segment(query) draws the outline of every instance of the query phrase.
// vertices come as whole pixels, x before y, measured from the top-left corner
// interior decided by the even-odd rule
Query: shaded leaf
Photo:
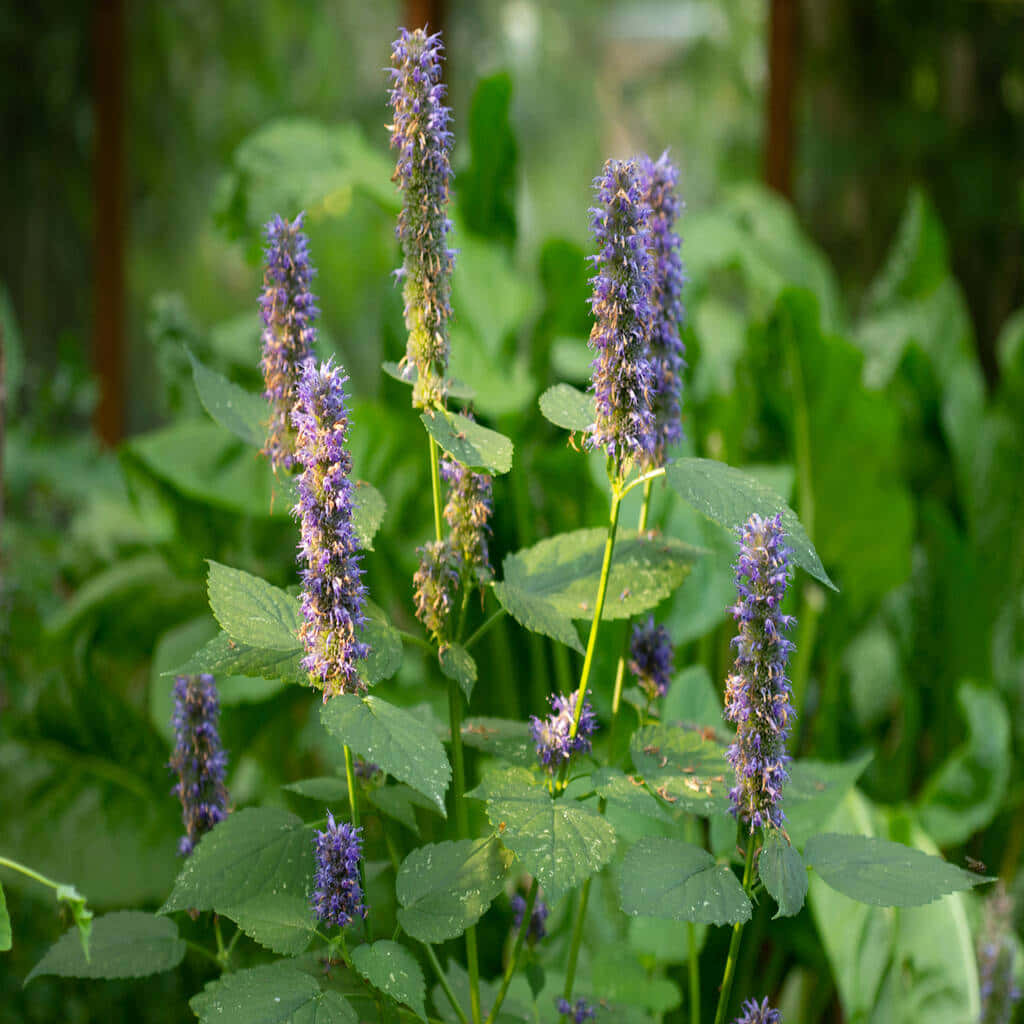
[[[191,675],[207,673],[217,676],[230,675],[254,677],[267,680],[281,680],[302,685],[308,681],[308,674],[300,665],[303,654],[302,648],[298,645],[285,649],[275,649],[253,646],[234,639],[225,632],[221,632],[174,669],[164,672],[163,676]]]
[[[775,917],[789,917],[798,914],[804,904],[808,889],[808,876],[800,855],[792,845],[776,831],[772,830],[766,839],[758,860],[758,872],[768,892],[775,900],[779,908]]]
[[[529,767],[537,763],[536,751],[528,723],[523,721],[486,717],[475,717],[465,719],[462,726],[462,732],[464,743],[494,756],[512,763]]]
[[[868,752],[848,762],[825,762],[803,759],[792,762],[788,769],[790,777],[783,791],[783,806],[786,830],[795,845],[803,846],[810,837],[821,830],[870,762],[873,755]]]
[[[208,591],[211,608],[221,627],[232,639],[254,647],[280,651],[293,651],[299,646],[297,635],[301,620],[298,601],[280,589],[260,578],[209,559]]]
[[[351,522],[359,546],[366,550],[373,550],[373,539],[383,521],[387,507],[385,498],[373,485],[361,480],[354,480],[353,485],[353,510]]]
[[[303,952],[307,947],[315,929],[314,915],[307,899],[298,899],[294,893],[263,892],[257,897],[240,904],[229,906],[218,906],[218,913],[234,921],[243,932],[258,943],[282,955],[293,956]],[[311,835],[309,841],[312,846]]]
[[[723,747],[709,730],[666,725],[652,725],[637,730],[631,739],[631,753],[634,764],[643,776],[649,788],[663,798],[675,809],[705,816],[728,813],[730,805],[728,794],[735,781],[734,771],[725,759]]]
[[[10,919],[2,884],[0,884],[0,952],[12,949],[12,932]]]
[[[227,430],[247,443],[261,449],[265,444],[271,411],[268,403],[262,396],[249,392],[235,384],[222,375],[204,365],[188,350],[196,390],[205,409],[215,421]]]
[[[609,806],[617,807],[628,812],[661,821],[671,822],[673,818],[665,810],[662,804],[650,793],[641,780],[633,776],[628,776],[618,769],[605,765],[590,776],[590,784],[602,798],[606,800]]]
[[[446,677],[457,682],[465,695],[466,701],[470,701],[474,686],[477,680],[477,668],[476,663],[470,654],[461,644],[444,644],[439,650],[439,659],[441,670]]]
[[[423,413],[420,418],[429,433],[445,452],[467,468],[499,475],[506,473],[512,468],[513,443],[506,437],[479,424],[462,415],[444,410],[431,412]]]
[[[552,386],[540,396],[539,403],[540,409],[545,418],[555,425],[571,431],[585,431],[594,424],[596,417],[595,405],[593,396],[570,385],[563,383]]]
[[[283,785],[283,789],[325,804],[343,800],[347,803],[348,797],[347,782],[345,778],[334,776],[314,777]]]
[[[548,600],[514,584],[496,580],[492,585],[493,592],[504,609],[525,629],[548,636],[582,654],[584,649],[572,620]]]
[[[436,804],[405,784],[399,783],[371,789],[367,794],[367,800],[381,812],[404,825],[418,835],[419,831],[414,808],[421,808],[436,814],[439,810]]]
[[[406,949],[397,943],[389,940],[381,940],[374,943],[360,946],[352,951],[351,958],[354,966],[370,983],[396,1001],[410,1006],[422,1020],[426,1020],[425,1001],[425,983],[418,963]]]

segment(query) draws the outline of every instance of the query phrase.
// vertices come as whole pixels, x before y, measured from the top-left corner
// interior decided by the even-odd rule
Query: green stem
[[[214,930],[217,947],[217,960],[222,972],[226,970],[228,965],[228,955],[223,940],[219,916],[214,912],[213,917]]]
[[[592,877],[587,878],[582,887],[573,928],[573,933],[568,957],[563,995],[566,1000],[571,1000],[587,908]]]
[[[482,638],[506,613],[504,608],[499,608],[482,624],[477,628],[463,644],[464,648],[468,650]]]
[[[38,873],[32,869],[20,863],[1,856],[0,857],[0,866],[9,868],[22,874],[42,884],[55,890],[59,888],[61,883],[56,882]]]
[[[692,921],[687,923],[688,939],[688,967],[690,1018],[691,1024],[700,1024],[701,1008],[699,962],[696,935],[696,925]]]
[[[736,968],[741,938],[745,922],[738,922],[734,926],[729,948],[714,1024],[725,1024],[725,1019],[728,1009],[732,985]],[[752,833],[747,839],[743,885],[744,892],[749,896],[752,871],[755,839]]]
[[[421,648],[432,653],[434,649],[427,639],[402,630],[395,630],[404,642]]]
[[[485,1024],[492,1024],[501,1008],[513,976],[517,968],[523,945],[528,932],[538,890],[538,881],[534,877],[529,891],[523,916],[510,959],[503,978],[501,987],[486,1020]]]
[[[215,964],[221,966],[218,956],[204,947],[196,943],[189,940],[183,940],[187,948],[209,960]]]
[[[460,1006],[454,993],[443,971],[431,944],[423,943],[428,958],[438,978],[441,987],[461,1024],[469,1024],[466,1015]]]
[[[651,481],[666,474],[666,470],[663,466],[636,477],[622,489],[619,495],[620,500],[624,498],[628,493],[641,484],[648,488]]]
[[[435,534],[435,538],[439,543],[442,539],[442,508],[438,456],[438,446],[433,437],[428,435],[429,445],[429,453],[432,485]]]
[[[360,824],[358,789],[355,778],[353,757],[350,747],[345,743],[344,753],[346,776],[350,806],[351,821],[354,828],[358,828]],[[359,861],[360,884],[365,897],[367,891],[363,859],[361,857]],[[365,918],[366,935],[370,935],[370,924],[369,911],[367,910]]]

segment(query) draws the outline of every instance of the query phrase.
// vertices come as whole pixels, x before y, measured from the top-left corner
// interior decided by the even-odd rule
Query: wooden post
[[[411,31],[417,28],[428,27],[431,32],[436,32],[444,28],[445,0],[406,0],[405,9],[405,27]]]
[[[797,74],[797,63],[799,0],[771,0],[769,20],[769,72],[764,170],[767,185],[787,198],[792,198],[792,180],[795,136],[794,119],[794,103]]]

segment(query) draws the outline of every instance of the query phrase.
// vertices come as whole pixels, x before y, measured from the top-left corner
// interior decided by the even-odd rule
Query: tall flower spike
[[[319,310],[315,307],[316,298],[308,289],[315,272],[309,258],[307,237],[301,230],[304,215],[300,214],[292,223],[277,216],[266,225],[264,288],[260,301],[264,329],[262,334],[263,352],[261,363],[265,382],[264,397],[273,403],[266,444],[262,451],[270,460],[274,469],[290,469],[294,463],[294,443],[290,419],[295,400],[298,378],[303,362],[312,355],[316,334],[313,324]]]
[[[736,785],[730,792],[733,813],[750,826],[751,833],[757,827],[781,827],[784,818],[781,803],[783,785],[788,778],[786,742],[795,713],[791,704],[791,691],[785,668],[794,645],[782,635],[795,625],[795,619],[779,611],[792,572],[780,517],[765,519],[754,513],[740,529],[741,546],[735,574],[738,601],[731,611],[738,624],[738,635],[731,641],[737,652],[733,673],[726,679],[725,718],[737,725],[736,741],[727,749],[727,756],[736,771]]]
[[[570,737],[579,692],[574,691],[567,699],[559,693],[550,697],[553,713],[543,719],[531,715],[530,729],[536,748],[538,759],[550,772],[554,772],[576,752],[588,753],[592,746],[591,737],[598,727],[597,718],[589,701],[585,699],[575,738]]]
[[[363,607],[366,596],[356,536],[352,524],[351,456],[346,446],[349,425],[344,386],[347,376],[329,361],[319,366],[311,359],[303,365],[298,390],[298,400],[292,416],[297,433],[296,459],[303,468],[297,484],[299,500],[292,512],[302,523],[298,557],[301,564],[303,623],[299,632],[307,653],[302,662],[314,685],[323,690],[324,700],[338,693],[360,693],[366,688],[358,674],[358,662],[369,654],[369,646],[356,637],[365,620]]]
[[[431,542],[417,549],[420,556],[420,564],[414,576],[414,599],[417,617],[427,630],[440,640],[446,635],[450,624],[459,582],[460,557],[450,540]]]
[[[359,867],[362,850],[361,828],[345,823],[337,824],[332,814],[327,812],[327,830],[315,833],[314,846],[317,864],[314,887],[310,900],[312,908],[318,919],[329,925],[344,927],[357,915],[365,918],[367,909],[363,902],[363,893],[360,881]]]
[[[733,1024],[781,1024],[782,1018],[780,1011],[770,1007],[766,996],[759,1005],[754,999],[749,999],[742,1004],[740,1017],[736,1018]]]
[[[680,239],[674,228],[683,205],[676,192],[678,170],[669,158],[666,150],[656,162],[645,156],[642,163],[645,197],[650,210],[653,268],[651,299],[652,321],[650,340],[650,358],[654,372],[652,408],[655,420],[655,447],[645,461],[649,469],[664,465],[667,449],[682,440],[681,403],[685,349],[680,336],[680,324],[684,315],[681,297],[685,278],[680,253]]]
[[[650,701],[666,694],[673,670],[673,648],[665,625],[656,625],[652,614],[645,623],[637,623],[634,627],[631,638],[629,667]]]
[[[627,458],[649,459],[655,448],[655,418],[651,407],[655,374],[649,354],[651,323],[651,240],[649,213],[639,167],[635,161],[609,160],[595,184],[598,205],[591,210],[591,223],[599,251],[591,258],[598,273],[590,280],[593,286],[592,309],[595,320],[588,343],[598,353],[592,364],[592,384],[596,405],[596,420],[587,440],[593,446],[602,447],[619,468]]]
[[[168,765],[179,777],[173,791],[182,803],[182,816],[185,832],[179,843],[179,854],[188,856],[202,836],[226,817],[228,796],[224,781],[228,757],[222,746],[218,731],[219,698],[213,675],[204,674],[199,676],[177,677],[174,686],[175,706],[172,721],[176,737],[175,749]]]
[[[445,518],[450,528],[452,544],[459,553],[465,571],[473,573],[482,584],[493,577],[493,570],[489,561],[488,536],[491,532],[489,521],[493,511],[491,476],[469,470],[446,454],[441,460],[440,471],[448,486],[448,496],[444,511]]]
[[[391,130],[391,146],[399,151],[394,179],[405,196],[396,231],[402,243],[404,262],[397,275],[404,278],[404,315],[409,338],[403,364],[416,369],[416,379],[413,388],[413,405],[420,409],[443,403],[449,350],[450,286],[455,254],[446,244],[452,226],[447,214],[451,173],[449,155],[453,137],[448,128],[451,113],[444,103],[445,87],[440,81],[443,46],[439,32],[429,36],[422,28],[412,32],[402,29],[392,48],[390,104],[394,115]]]
[[[980,1024],[1008,1024],[1013,1018],[1014,1006],[1021,998],[1021,992],[1015,982],[1015,947],[1012,936],[1012,901],[1001,881],[987,902],[984,927],[977,951],[981,1005]]]

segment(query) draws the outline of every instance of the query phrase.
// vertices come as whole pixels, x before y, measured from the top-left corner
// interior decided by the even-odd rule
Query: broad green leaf
[[[666,466],[666,479],[680,497],[707,518],[734,532],[755,512],[765,517],[781,513],[783,528],[793,552],[794,562],[831,589],[836,589],[821,563],[817,553],[795,513],[776,493],[742,471],[723,463],[708,459],[682,458]]]
[[[270,583],[248,573],[209,560],[208,592],[211,608],[221,627],[233,640],[255,647],[280,651],[293,651],[299,645],[297,634],[301,620],[298,601]]]
[[[173,921],[138,911],[120,911],[99,917],[93,923],[89,960],[85,959],[77,927],[69,929],[45,955],[26,977],[25,985],[35,977],[48,974],[66,977],[115,979],[140,977],[172,969],[183,959],[186,948]]]
[[[353,500],[352,527],[359,545],[363,550],[373,550],[373,539],[383,521],[387,508],[385,498],[373,485],[361,480],[354,480],[353,485]]]
[[[506,437],[477,423],[462,415],[444,410],[438,411],[423,413],[420,418],[428,432],[442,449],[467,468],[499,475],[506,473],[512,468],[513,443]]]
[[[803,907],[808,889],[807,871],[798,852],[785,838],[773,829],[766,839],[758,859],[758,873],[768,892],[779,906],[775,918],[795,916]]]
[[[727,865],[718,863],[703,849],[675,839],[647,837],[631,848],[624,861],[620,877],[621,908],[628,914],[720,925],[748,921],[751,915],[751,905],[738,880]]]
[[[499,833],[504,844],[516,854],[525,869],[537,878],[552,903],[596,872],[612,857],[615,845],[615,835],[611,825],[592,808],[569,799],[554,799],[543,784],[524,768],[512,767],[489,773],[471,796],[486,800],[488,818]]]
[[[477,678],[477,664],[466,649],[461,644],[445,644],[439,650],[439,656],[440,668],[445,676],[457,682],[464,693],[467,703],[470,701]]]
[[[527,767],[537,764],[536,748],[526,721],[485,717],[473,717],[464,720],[462,730],[464,743],[506,761]]]
[[[594,424],[596,416],[593,396],[570,385],[562,383],[552,386],[541,395],[539,401],[540,409],[545,418],[555,425],[571,431],[585,431]]]
[[[261,449],[265,443],[271,409],[265,399],[238,386],[222,375],[206,367],[189,351],[194,383],[203,406],[213,419],[227,430],[249,444]]]
[[[642,1008],[658,1016],[666,1014],[680,1005],[682,996],[679,986],[663,977],[652,976],[651,972],[635,959],[623,956],[617,945],[605,946],[595,951],[589,967],[590,985],[581,989],[599,1000],[602,1006],[611,1004],[613,1014],[618,1008],[616,1004]],[[667,922],[661,920],[662,927]],[[620,1019],[616,1016],[610,1019]]]
[[[670,822],[674,819],[665,810],[663,806],[647,789],[642,779],[626,774],[614,767],[605,766],[600,768],[590,776],[590,786],[611,806],[617,807],[628,812],[661,821]]]
[[[704,726],[723,731],[722,702],[715,688],[708,670],[702,665],[692,665],[678,673],[672,680],[662,704],[662,718],[665,723],[679,723],[692,726]]]
[[[875,837],[826,833],[812,837],[805,846],[804,860],[830,887],[856,901],[873,905],[908,907],[924,905],[951,893],[965,890],[992,880],[965,870],[912,847]]]
[[[390,378],[413,387],[417,379],[418,373],[415,365],[411,363],[402,368],[399,363],[388,361],[381,364],[382,369]],[[448,397],[467,402],[472,402],[475,398],[475,390],[462,381],[455,378],[451,378],[446,381]]]
[[[208,673],[220,677],[226,675],[274,680],[303,684],[308,681],[308,675],[301,665],[303,651],[296,641],[293,647],[285,649],[275,649],[253,646],[234,639],[225,632],[221,632],[183,662],[174,668],[163,673],[165,677]]]
[[[234,921],[244,933],[260,944],[282,955],[293,956],[303,953],[313,936],[316,922],[307,898],[296,898],[295,893],[275,893],[271,891],[262,893],[257,897],[239,904],[230,906],[218,906],[218,913]],[[313,839],[309,836],[310,846]]]
[[[783,790],[783,806],[786,830],[794,844],[799,847],[804,846],[808,839],[819,832],[871,761],[873,755],[869,752],[847,762],[821,762],[803,758],[793,762],[788,768],[790,777]]]
[[[421,1019],[426,1020],[425,999],[425,984],[419,964],[406,949],[397,943],[389,940],[381,940],[374,943],[360,946],[352,951],[351,958],[356,970],[373,985],[396,1001],[412,1008]]]
[[[584,649],[571,618],[545,598],[517,585],[502,581],[497,581],[492,584],[493,591],[500,604],[517,622],[527,630],[545,635],[583,654]]]
[[[280,808],[245,808],[232,814],[203,837],[180,871],[172,892],[161,909],[162,914],[191,909],[204,910],[242,906],[265,895],[281,895],[291,897],[297,906],[306,900],[314,869],[313,836],[298,817]]]
[[[653,725],[636,730],[631,740],[631,753],[634,764],[651,790],[676,809],[704,816],[727,813],[730,807],[728,793],[734,782],[734,772],[724,757],[724,747],[716,741],[710,730],[666,725]]]
[[[313,777],[282,785],[281,789],[327,804],[339,801],[348,802],[348,795],[347,782],[345,778],[333,776]]]
[[[366,795],[368,801],[382,813],[404,825],[418,835],[419,831],[414,808],[421,808],[434,813],[438,812],[437,805],[411,787],[401,783],[397,783],[370,789]]]
[[[192,998],[189,1005],[202,1024],[358,1024],[358,1015],[343,996],[332,990],[322,991],[314,978],[283,961],[271,964],[228,973],[207,984],[203,991]]]
[[[372,695],[361,697],[351,694],[343,694],[331,698],[321,709],[321,721],[328,732],[355,753],[376,764],[388,774],[430,797],[444,815],[444,795],[451,777],[451,770],[441,743],[430,727],[414,715]]]
[[[7,908],[5,897],[2,884],[0,884],[0,953],[12,949],[12,932],[10,918]]]
[[[436,943],[457,937],[481,918],[500,891],[513,855],[503,848],[495,835],[479,840],[464,840],[425,845],[413,851],[402,863],[396,879],[396,896],[401,907],[398,911],[398,921],[407,934],[424,942]]]
[[[366,601],[364,607],[366,621],[359,633],[359,638],[370,646],[370,652],[367,658],[359,664],[358,668],[361,679],[370,686],[395,675],[401,666],[403,657],[403,649],[400,634],[391,624],[383,610],[372,601]]]

